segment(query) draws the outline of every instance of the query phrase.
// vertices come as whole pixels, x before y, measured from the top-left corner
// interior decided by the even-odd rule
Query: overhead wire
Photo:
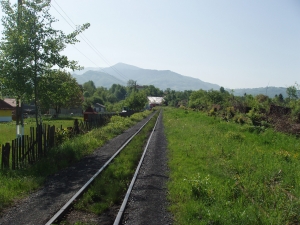
[[[71,46],[73,47],[81,54],[85,57],[91,62],[98,67],[99,67],[100,70],[102,68],[100,67],[87,56],[83,53],[76,47],[73,45]],[[51,4],[51,5],[62,17],[63,18],[64,18],[62,14]],[[74,29],[70,23],[66,20],[65,21]]]
[[[86,44],[102,59],[110,68],[114,70],[115,74],[116,73],[126,81],[127,80],[129,80],[128,77],[127,77],[118,70],[113,66],[110,65],[110,63],[99,51],[88,39],[84,34],[79,34],[79,35]],[[73,24],[75,26],[76,26],[75,24],[67,14],[60,6],[55,0],[51,0],[54,2],[55,2],[60,9]],[[65,18],[56,8],[51,2],[51,5],[60,15],[69,25],[73,29],[75,29]],[[88,59],[95,65],[98,67],[97,64],[96,64],[85,55],[76,48],[76,49]],[[106,73],[101,67],[99,67],[100,69],[101,70]]]

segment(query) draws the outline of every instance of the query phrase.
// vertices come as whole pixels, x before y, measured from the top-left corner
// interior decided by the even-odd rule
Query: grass
[[[164,112],[164,120],[165,130],[168,142],[169,154],[170,179],[168,185],[169,193],[168,197],[171,203],[170,210],[174,214],[175,224],[281,224],[300,224],[300,218],[300,166],[299,162],[300,142],[296,137],[274,132],[271,128],[261,132],[256,132],[250,127],[221,121],[198,112],[166,108]]]
[[[10,122],[1,122],[0,125],[0,147],[7,142],[11,142],[12,140],[16,138],[16,123],[17,122],[14,121]],[[57,128],[62,126],[63,128],[72,127],[74,122],[75,118],[81,119],[83,118],[75,117],[62,117],[60,118],[53,119],[47,118],[43,118],[43,121],[45,124],[57,127]],[[25,135],[29,135],[30,127],[36,127],[35,118],[28,118],[24,120],[24,131]]]
[[[111,122],[103,128],[95,129],[88,133],[71,139],[66,141],[58,147],[52,149],[49,152],[48,156],[32,166],[22,170],[18,170],[14,171],[10,170],[0,170],[0,212],[6,207],[10,206],[14,200],[20,199],[27,195],[42,185],[48,175],[52,174],[74,163],[87,155],[92,153],[94,149],[104,145],[106,141],[121,133],[128,128],[144,118],[151,112],[146,111],[144,112],[135,114],[128,118],[124,118],[117,116],[112,117]]]
[[[75,209],[90,212],[99,215],[113,205],[119,203],[123,197],[126,192],[141,156],[144,147],[150,133],[154,126],[158,114],[151,119],[151,120],[145,127],[113,161],[100,175],[91,186],[87,192],[79,199],[75,205]]]

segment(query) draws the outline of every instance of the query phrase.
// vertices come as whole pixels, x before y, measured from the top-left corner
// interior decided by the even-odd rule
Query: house
[[[106,111],[106,107],[103,105],[99,103],[97,103],[93,105],[94,111],[98,113],[101,112],[105,112]]]
[[[153,97],[149,96],[147,97],[148,101],[148,106],[150,109],[156,106],[159,106],[163,104],[164,100],[164,98],[162,97]]]
[[[12,121],[12,113],[15,112],[16,107],[15,100],[16,99],[7,99],[1,100],[0,98],[0,122],[8,122]]]

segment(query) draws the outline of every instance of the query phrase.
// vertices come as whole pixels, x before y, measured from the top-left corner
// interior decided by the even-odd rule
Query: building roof
[[[0,109],[3,110],[13,110],[16,108],[12,106],[3,100],[0,99]]]
[[[98,107],[107,108],[105,106],[99,103],[95,103],[94,106],[94,107]]]
[[[17,106],[16,99],[12,98],[5,98],[4,101],[13,107],[16,107]]]
[[[162,104],[164,102],[164,98],[162,97],[154,97],[148,96],[147,99],[148,97],[149,104]]]

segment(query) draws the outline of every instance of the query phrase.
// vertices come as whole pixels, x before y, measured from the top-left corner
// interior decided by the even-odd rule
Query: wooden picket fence
[[[40,159],[46,156],[47,152],[56,145],[55,136],[55,126],[45,125],[39,125],[35,130],[32,126],[30,129],[30,135],[24,135],[15,139],[11,143],[7,143],[4,145],[2,145],[1,169],[10,169],[14,170],[23,168],[36,162]],[[72,136],[76,135],[83,134],[91,130],[102,126],[106,124],[112,116],[117,115],[124,117],[132,115],[135,112],[126,112],[124,113],[116,113],[94,114],[87,115],[85,119],[82,122],[75,118],[73,127],[68,128],[68,129]]]
[[[30,129],[30,135],[23,135],[15,139],[11,143],[7,143],[4,145],[2,145],[2,155],[1,168],[4,169],[13,169],[13,170],[22,168],[28,165],[34,163],[46,155],[48,150],[55,145],[55,126],[45,125],[39,125],[35,130],[32,126]]]

